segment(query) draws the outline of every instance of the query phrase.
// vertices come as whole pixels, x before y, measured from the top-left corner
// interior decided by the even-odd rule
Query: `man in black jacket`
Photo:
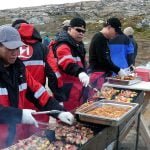
[[[105,24],[104,22],[104,26],[102,30],[94,35],[91,41],[91,43],[89,49],[89,69],[91,74],[90,79],[92,83],[96,83],[93,86],[100,88],[102,85],[104,81],[104,75],[105,77],[107,73],[108,74],[113,71],[114,72],[120,76],[123,77],[127,75],[127,73],[122,69],[115,65],[112,61],[110,55],[110,51],[108,46],[108,42],[109,40],[117,35],[117,33],[121,32],[121,23],[119,19],[117,18],[109,18]]]

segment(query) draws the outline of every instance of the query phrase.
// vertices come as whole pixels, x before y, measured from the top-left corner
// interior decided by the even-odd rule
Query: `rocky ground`
[[[136,66],[147,63],[149,60],[150,62],[150,46],[149,39],[146,40],[145,38],[145,40],[138,38],[136,40],[138,44],[138,54],[136,60]]]
[[[120,150],[133,150],[135,145],[136,129],[136,128],[134,125],[126,137],[121,144]],[[144,122],[147,127],[149,131],[150,134],[150,121],[149,117],[150,109],[150,103],[146,106],[145,111],[143,117],[144,118]],[[140,134],[139,139],[138,150],[150,150],[150,147],[147,147],[143,137],[141,135],[141,127],[140,129]]]

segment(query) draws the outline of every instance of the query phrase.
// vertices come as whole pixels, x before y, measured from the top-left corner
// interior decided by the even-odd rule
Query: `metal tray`
[[[119,125],[127,119],[131,117],[136,111],[138,108],[139,104],[135,103],[128,103],[118,102],[111,100],[101,100],[97,102],[96,102],[91,106],[87,107],[86,110],[85,110],[81,112],[77,112],[79,111],[75,112],[75,113],[81,121],[94,123],[99,124],[114,126],[118,126]],[[129,106],[132,108],[130,109],[125,114],[118,118],[111,118],[95,115],[93,115],[87,114],[87,112],[92,110],[98,107],[102,107],[104,105],[110,105],[124,108]]]
[[[135,84],[141,82],[141,78],[139,77],[137,77],[133,80],[123,80],[110,77],[109,77],[107,78],[106,78],[108,82],[108,83],[113,84],[126,85],[130,85]]]

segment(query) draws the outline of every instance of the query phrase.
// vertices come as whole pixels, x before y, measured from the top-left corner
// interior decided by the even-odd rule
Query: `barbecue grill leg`
[[[139,113],[137,122],[136,135],[136,144],[135,142],[136,146],[135,144],[135,150],[139,149],[138,148],[139,136],[139,135],[140,121],[140,119],[141,113]]]
[[[117,128],[117,134],[116,145],[115,150],[119,150],[119,125]]]

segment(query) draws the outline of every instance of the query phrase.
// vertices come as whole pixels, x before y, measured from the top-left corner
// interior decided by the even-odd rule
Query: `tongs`
[[[95,88],[90,84],[87,85],[92,89],[94,90],[92,91],[98,92],[100,91],[96,88]]]
[[[31,114],[35,115],[46,114],[55,114],[63,112],[59,110],[52,110],[50,111],[44,111],[34,112]]]

